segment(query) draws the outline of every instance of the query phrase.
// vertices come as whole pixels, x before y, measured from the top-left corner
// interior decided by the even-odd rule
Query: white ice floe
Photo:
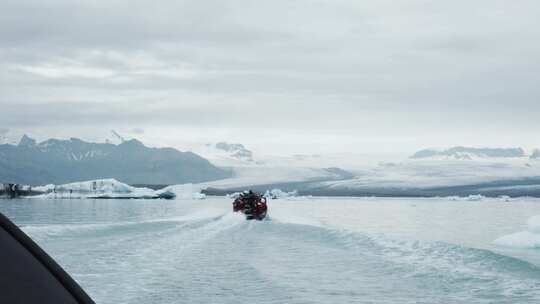
[[[205,199],[206,195],[202,193],[203,187],[196,184],[186,184],[169,186],[160,190],[155,190],[148,188],[140,187],[134,187],[118,181],[114,179],[102,179],[58,185],[51,184],[32,188],[34,191],[42,193],[35,197],[44,198],[70,198],[74,199],[81,198],[133,198],[152,199],[161,198],[170,199],[174,198],[181,199]]]
[[[486,197],[482,195],[471,195],[467,196],[451,196],[445,198],[452,201],[483,201]]]
[[[158,193],[173,193],[177,199],[205,199],[206,195],[201,191],[205,188],[203,186],[196,184],[192,184],[190,183],[188,184],[172,185],[158,191]]]
[[[540,248],[540,215],[530,217],[527,223],[527,230],[520,232],[504,236],[497,239],[493,242],[496,245],[508,247],[521,248]]]
[[[274,189],[270,190],[267,190],[265,194],[263,195],[266,197],[274,199],[280,199],[284,198],[295,197],[298,195],[297,191],[287,192],[283,191],[280,189]]]
[[[139,188],[131,186],[113,179],[101,179],[99,180],[95,180],[58,185],[49,185],[36,187],[32,190],[39,192],[43,192],[37,197],[44,198],[149,198],[172,198],[176,195],[172,192],[164,190],[157,191],[147,188]]]

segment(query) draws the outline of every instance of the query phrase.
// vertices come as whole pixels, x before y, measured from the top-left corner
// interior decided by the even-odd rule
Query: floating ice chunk
[[[49,185],[42,187],[36,187],[35,190],[41,189],[42,188],[46,190],[46,192],[55,192],[62,193],[66,192],[77,193],[130,193],[135,192],[138,190],[151,190],[147,188],[136,188],[120,182],[114,179],[101,179],[99,180],[93,180],[80,182],[76,182],[67,184],[59,185]]]
[[[536,215],[528,219],[527,223],[528,231],[532,233],[540,234],[540,215]]]
[[[524,231],[504,236],[497,239],[493,242],[496,245],[508,247],[523,248],[540,248],[540,215],[532,217],[528,219],[527,224],[527,231]]]
[[[176,198],[176,194],[173,192],[169,191],[165,191],[159,190],[161,191],[156,191],[156,193],[159,198],[168,199],[172,199]]]
[[[513,199],[509,196],[505,195],[502,195],[497,198],[501,201],[507,202],[511,202],[512,200]]]
[[[521,248],[540,248],[540,234],[534,233],[527,231],[520,232],[504,236],[497,239],[493,242],[495,245],[508,247]]]
[[[40,186],[33,187],[33,190],[39,192],[45,193],[50,192],[52,192],[55,187],[55,185],[53,184],[46,184],[48,185]]]
[[[469,195],[467,198],[466,196],[466,200],[471,201],[482,201],[485,197],[482,195]]]
[[[45,194],[38,196],[42,198],[68,198],[72,199],[79,198],[145,198],[149,199],[160,198],[172,199],[175,195],[174,193],[166,191],[157,191],[147,188],[139,188],[131,186],[113,179],[102,179],[100,180],[95,180],[58,185],[48,185],[34,188],[34,191],[41,192]]]
[[[184,184],[169,186],[157,192],[160,193],[165,193],[163,192],[173,193],[177,199],[205,199],[206,195],[202,193],[203,186],[189,183],[190,184]]]
[[[195,199],[200,199],[198,200],[206,199],[206,195],[204,193],[196,192],[192,194],[192,198]]]
[[[449,196],[445,198],[454,201],[481,201],[485,199],[485,196],[481,195],[471,195],[467,196]]]
[[[263,195],[266,197],[274,199],[287,198],[297,196],[297,191],[287,192],[285,192],[279,189],[274,189],[270,190],[267,190],[265,194]]]

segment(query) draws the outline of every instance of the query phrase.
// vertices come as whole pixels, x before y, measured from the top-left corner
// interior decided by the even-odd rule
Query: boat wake
[[[207,290],[213,290],[224,302],[249,300],[264,294],[268,290],[280,290],[279,295],[266,294],[268,301],[297,303],[306,302],[348,302],[352,298],[367,298],[374,302],[398,302],[404,298],[413,299],[419,294],[435,303],[455,303],[472,301],[478,303],[536,302],[540,297],[540,269],[533,264],[486,250],[466,247],[447,243],[397,239],[386,236],[336,228],[320,220],[308,216],[282,212],[276,207],[264,221],[246,221],[244,215],[217,208],[203,208],[180,216],[107,223],[47,225],[27,225],[22,229],[40,242],[87,288],[98,302],[151,303],[156,296],[168,303],[180,297],[199,304],[208,299]],[[124,287],[121,296],[111,297],[113,290],[103,287],[105,282]],[[312,287],[315,280],[318,288]]]
[[[334,259],[357,270],[345,269],[339,270],[349,274],[355,274],[361,277],[371,276],[376,277],[387,276],[387,282],[392,282],[399,286],[408,285],[409,291],[420,287],[443,290],[451,289],[453,295],[461,294],[465,298],[471,295],[495,302],[510,298],[526,301],[540,298],[540,268],[526,261],[496,253],[488,250],[472,248],[441,242],[430,242],[394,239],[384,235],[353,232],[328,226],[319,221],[294,215],[272,215],[271,224],[257,232],[265,234],[262,230],[269,230],[285,239],[284,242],[291,244],[303,244],[297,247],[317,247],[318,252],[327,252],[331,257],[316,259],[314,267]],[[407,283],[395,281],[396,276],[402,280],[407,277]],[[347,279],[355,281],[354,276]],[[401,292],[408,293],[407,289]]]

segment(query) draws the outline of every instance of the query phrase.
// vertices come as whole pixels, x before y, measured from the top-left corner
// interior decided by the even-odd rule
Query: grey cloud
[[[145,132],[145,130],[141,128],[134,128],[130,130],[131,133],[136,134],[144,134]]]
[[[252,128],[257,119],[242,114],[253,110],[267,119],[259,128],[280,126],[293,129],[327,128],[340,132],[345,128],[362,135],[367,130],[377,130],[380,135],[394,138],[415,132],[427,143],[439,140],[439,133],[452,134],[456,139],[465,128],[475,130],[479,139],[494,129],[507,129],[508,134],[515,132],[516,126],[532,129],[540,127],[533,116],[540,111],[540,81],[535,73],[540,67],[540,26],[537,16],[540,6],[537,1],[480,1],[473,3],[466,1],[436,2],[418,0],[362,2],[352,1],[163,1],[152,3],[145,1],[56,1],[52,3],[24,0],[2,2],[0,13],[0,101],[4,114],[2,124],[9,127],[124,124],[129,131],[135,125],[144,130],[153,125]]]

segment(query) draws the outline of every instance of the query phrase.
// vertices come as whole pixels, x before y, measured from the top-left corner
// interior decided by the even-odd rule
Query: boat
[[[243,192],[234,200],[233,205],[233,212],[240,212],[245,214],[247,220],[262,220],[266,217],[267,213],[267,202],[266,198],[262,195],[249,190]]]
[[[59,303],[74,304],[94,304],[94,302],[72,277],[66,272],[40,247],[28,236],[6,217],[0,213],[0,267],[1,271],[0,280],[0,303],[21,304],[55,304]]]

